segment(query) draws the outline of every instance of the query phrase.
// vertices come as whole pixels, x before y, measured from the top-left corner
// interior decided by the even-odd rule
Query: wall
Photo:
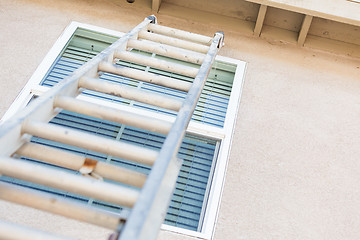
[[[360,89],[360,64],[358,60],[354,61],[340,57],[322,53],[288,48],[255,42],[244,38],[238,50],[231,52],[230,56],[239,56],[249,62],[247,75],[240,107],[228,169],[223,198],[215,238],[220,239],[229,239],[232,235],[239,239],[359,239],[359,233],[356,229],[360,221],[358,213],[360,208],[360,193],[356,187],[359,180],[360,165],[356,157],[360,154],[359,145],[360,141],[359,134],[360,99],[358,93]],[[233,43],[228,38],[228,46]]]
[[[360,224],[360,193],[358,186],[360,179],[360,163],[358,159],[360,152],[360,60],[280,43],[257,38],[247,37],[232,31],[225,31],[226,44],[219,54],[248,62],[248,66],[234,137],[217,225],[214,235],[216,239],[360,239],[358,228]],[[74,3],[70,0],[57,1],[37,0],[2,0],[0,4],[0,68],[2,74],[0,81],[0,117],[4,113],[63,30],[73,20],[121,31],[127,31],[151,13],[147,8],[134,9],[125,3],[110,1],[79,0]],[[0,201],[0,218],[27,224],[82,239],[103,239],[109,234],[106,230],[75,222]],[[161,24],[205,34],[211,34],[219,28],[160,14],[158,16]],[[189,239],[193,238],[162,231],[158,239]]]

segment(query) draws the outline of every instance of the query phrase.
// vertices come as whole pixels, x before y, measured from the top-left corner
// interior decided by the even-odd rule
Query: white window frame
[[[193,134],[215,139],[221,141],[216,162],[216,166],[214,170],[208,198],[202,223],[202,228],[200,232],[185,229],[164,224],[162,224],[161,230],[168,231],[203,239],[211,239],[213,235],[217,218],[219,206],[221,199],[232,140],[233,133],[237,116],[246,68],[246,63],[242,61],[220,56],[219,55],[215,58],[217,60],[237,65],[225,120],[224,127],[217,127],[199,123],[194,121],[190,122],[187,133]],[[50,50],[8,110],[0,121],[0,124],[12,116],[18,111],[26,106],[33,96],[40,95],[51,88],[39,85],[54,62],[66,45],[77,28],[81,28],[90,30],[119,37],[123,36],[125,33],[115,31],[77,22],[72,22],[64,31]],[[83,99],[92,102],[94,102],[119,109],[127,109],[131,108],[131,111],[148,116],[171,122],[175,120],[175,117],[161,114],[114,103],[85,96],[79,96],[79,99]]]

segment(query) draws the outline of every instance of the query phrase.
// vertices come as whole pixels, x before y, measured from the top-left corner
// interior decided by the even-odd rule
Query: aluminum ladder
[[[158,25],[155,16],[149,16],[137,26],[57,85],[33,101],[23,110],[0,126],[0,174],[6,176],[75,193],[99,200],[131,208],[119,214],[112,213],[70,200],[61,198],[45,193],[2,182],[0,182],[0,199],[13,202],[114,230],[114,234],[109,238],[122,240],[137,239],[156,239],[158,232],[166,213],[182,162],[176,156],[216,55],[223,44],[223,32],[217,32],[213,38]],[[66,110],[168,135],[160,151],[156,151],[47,123],[62,110]],[[145,118],[140,115],[122,110],[118,110],[88,102],[75,98],[85,89],[113,95],[172,110],[178,111],[175,121],[171,123],[150,117]],[[106,154],[152,166],[149,176],[131,170],[53,148],[30,142],[32,136],[38,137]],[[99,72],[106,72],[187,92],[186,98],[182,101],[166,96],[159,95],[117,84],[105,82],[99,79]],[[9,223],[0,222],[0,238],[25,239],[65,239],[49,233],[17,226]],[[127,61],[190,77],[194,79],[191,83],[148,72],[115,65],[116,60]],[[129,51],[135,49],[191,63],[198,64],[199,68],[149,57]],[[78,171],[83,175],[77,175],[22,160],[19,156],[30,157],[54,165]],[[101,177],[107,179],[125,184],[121,185],[101,181]],[[138,187],[139,190],[126,185]]]

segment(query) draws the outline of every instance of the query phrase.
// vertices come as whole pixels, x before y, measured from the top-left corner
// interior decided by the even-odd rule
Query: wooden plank
[[[297,44],[298,34],[299,33],[276,27],[265,25],[264,26],[262,30],[261,37],[261,38],[265,39],[269,39],[273,41],[276,41],[281,43],[285,42],[288,43]]]
[[[306,47],[314,49],[318,49],[336,54],[346,54],[347,56],[360,58],[360,56],[359,45],[353,44],[331,39],[329,39],[309,34],[304,45]]]
[[[256,24],[254,30],[254,35],[259,37],[261,32],[261,31],[264,21],[267,9],[267,6],[265,5],[260,5],[259,12],[257,18]]]
[[[350,2],[344,1],[339,5],[339,1],[327,1],[325,6],[321,1],[288,1],[284,2],[283,0],[247,0],[245,1],[260,4],[265,4],[272,7],[304,14],[340,22],[349,24],[357,26],[360,26],[359,13],[359,6]]]
[[[302,24],[301,29],[299,33],[298,40],[298,45],[303,46],[307,35],[310,28],[311,23],[313,18],[313,16],[309,15],[305,15]]]
[[[152,11],[157,13],[157,11],[158,13],[160,8],[161,2],[161,0],[152,0]]]

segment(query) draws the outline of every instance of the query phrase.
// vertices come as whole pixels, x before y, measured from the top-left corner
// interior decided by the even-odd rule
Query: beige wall
[[[225,46],[219,54],[249,62],[239,111],[218,220],[214,239],[359,239],[360,213],[360,162],[358,158],[360,152],[360,59],[350,58],[251,37],[246,37],[228,30],[225,34]],[[77,0],[76,4],[69,0],[56,1],[38,0],[1,0],[0,5],[0,92],[0,117],[4,113],[60,34],[72,20],[126,32],[151,12],[145,8],[133,9],[113,1]],[[82,239],[99,239],[107,235],[107,231],[46,214],[0,202],[0,218],[36,226]],[[205,34],[210,34],[219,29],[201,24],[159,14],[158,18],[162,24]],[[162,232],[159,239],[192,239],[185,236]]]

